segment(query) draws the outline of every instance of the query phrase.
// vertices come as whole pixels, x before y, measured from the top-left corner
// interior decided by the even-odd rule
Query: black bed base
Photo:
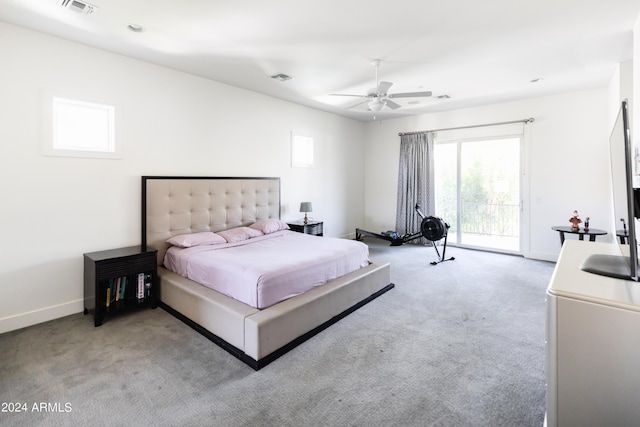
[[[366,235],[386,240],[391,242],[390,246],[399,246],[409,241],[422,237],[422,233],[421,232],[410,234],[398,235],[394,232],[376,233],[356,228],[356,240],[361,241],[362,235]]]
[[[373,300],[395,287],[393,283],[390,284],[323,323],[315,328],[295,339],[279,349],[257,361],[251,357],[246,355],[243,351],[232,345],[166,304],[160,301],[158,303],[159,306],[213,342],[226,351],[257,371],[264,367],[299,345],[306,341]]]

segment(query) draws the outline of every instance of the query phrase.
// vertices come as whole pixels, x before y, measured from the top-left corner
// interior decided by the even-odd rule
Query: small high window
[[[112,105],[101,104],[53,96],[49,96],[45,101],[45,105],[50,106],[50,110],[46,108],[45,120],[47,121],[45,128],[50,130],[45,133],[44,154],[52,156],[115,158],[121,158],[121,148],[116,136],[116,107]]]
[[[292,134],[292,167],[314,167],[314,142],[313,138]]]

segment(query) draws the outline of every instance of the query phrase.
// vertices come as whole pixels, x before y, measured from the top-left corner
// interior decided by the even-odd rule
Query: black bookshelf
[[[101,325],[106,318],[121,312],[148,307],[157,308],[156,294],[157,270],[157,250],[142,250],[140,246],[132,246],[84,254],[84,314],[94,312],[94,323],[96,327]]]

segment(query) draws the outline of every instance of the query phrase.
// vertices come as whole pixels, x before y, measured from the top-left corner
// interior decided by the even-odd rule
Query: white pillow
[[[182,248],[204,245],[210,245],[226,243],[224,237],[212,232],[199,232],[190,234],[176,235],[166,240],[167,243]]]
[[[249,239],[255,237],[261,236],[264,234],[262,231],[247,227],[242,226],[218,232],[218,234],[224,238],[228,243],[233,243],[238,242]]]
[[[284,222],[277,219],[262,219],[249,226],[251,228],[262,231],[264,234],[268,234],[279,231],[284,230],[290,229],[290,227]]]

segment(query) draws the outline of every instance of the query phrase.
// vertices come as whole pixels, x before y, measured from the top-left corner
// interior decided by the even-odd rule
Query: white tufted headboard
[[[219,231],[239,226],[248,225],[260,219],[273,218],[280,219],[280,178],[203,177],[142,176],[142,248],[151,247],[158,250],[158,265],[162,264],[165,252],[169,245],[165,242],[170,236],[206,231]]]

